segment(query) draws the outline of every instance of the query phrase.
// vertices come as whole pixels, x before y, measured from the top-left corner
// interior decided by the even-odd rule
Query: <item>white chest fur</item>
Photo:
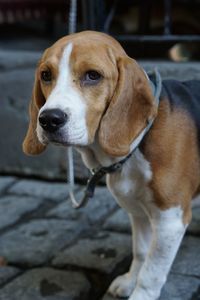
[[[147,204],[152,198],[151,191],[147,184],[151,180],[152,176],[151,168],[149,163],[144,157],[142,153],[137,149],[129,160],[125,163],[120,171],[113,174],[107,175],[107,184],[109,189],[115,198],[119,205],[134,215],[138,215],[144,214],[144,210]]]
[[[134,215],[144,216],[144,211],[147,213],[149,210],[148,204],[152,199],[152,195],[151,191],[148,186],[148,182],[152,179],[152,173],[151,169],[150,164],[144,157],[140,150],[136,149],[135,151],[122,167],[122,169],[114,173],[107,175],[106,181],[108,188],[116,200],[118,204],[130,213]],[[116,162],[116,159],[111,158],[106,155],[102,150],[97,142],[93,146],[87,149],[79,148],[77,149],[81,154],[83,161],[88,168],[92,169],[98,167],[99,165],[108,166]]]

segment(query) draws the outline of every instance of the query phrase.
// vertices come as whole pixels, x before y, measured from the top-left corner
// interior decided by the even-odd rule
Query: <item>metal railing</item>
[[[138,34],[120,34],[114,35],[119,41],[128,42],[154,43],[167,42],[200,42],[200,34],[173,34],[172,6],[172,0],[163,0],[164,9],[163,28],[163,34],[149,34],[148,32],[150,27],[151,15],[151,10],[153,6],[156,2],[152,0],[140,0],[138,6],[139,4],[139,19]],[[106,12],[106,0],[82,0],[83,22],[85,29],[97,30],[102,31],[113,34],[110,31],[111,24],[115,14],[116,7],[120,1],[115,0],[110,12]],[[200,3],[197,4],[200,10]]]

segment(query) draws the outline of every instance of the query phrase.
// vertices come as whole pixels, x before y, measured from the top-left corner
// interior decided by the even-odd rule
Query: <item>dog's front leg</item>
[[[140,217],[129,214],[131,222],[132,227],[133,243],[133,260],[129,272],[117,277],[112,283],[109,288],[108,292],[116,297],[129,297],[133,291],[135,287],[137,279],[138,274],[144,261],[150,245],[151,234],[152,232],[150,224],[148,219],[146,216]]]
[[[177,252],[181,241],[185,232],[186,227],[183,223],[182,218],[182,213],[180,208],[174,208],[169,209],[165,211],[161,211],[157,210],[155,214],[152,216],[151,223],[153,232],[151,244],[148,254],[138,276],[137,283],[136,287],[129,299],[130,300],[157,300],[160,294],[161,289],[166,281],[167,276]]]

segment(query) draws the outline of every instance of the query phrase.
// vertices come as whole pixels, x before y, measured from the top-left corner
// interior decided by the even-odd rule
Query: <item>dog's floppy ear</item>
[[[35,155],[39,154],[45,150],[46,146],[40,143],[37,136],[36,130],[38,114],[40,107],[44,104],[45,100],[43,94],[41,90],[40,83],[37,77],[37,73],[36,72],[34,86],[33,88],[32,97],[31,101],[29,105],[29,116],[30,118],[28,130],[25,137],[23,144],[23,150],[25,154],[30,155]]]
[[[125,56],[118,59],[118,70],[119,74],[117,86],[113,96],[105,114],[101,120],[99,134],[99,140],[100,144],[106,153],[112,156],[123,156],[129,153],[131,144],[138,136],[147,125],[149,121],[155,117],[157,111],[149,82],[144,72],[135,61],[127,56]]]

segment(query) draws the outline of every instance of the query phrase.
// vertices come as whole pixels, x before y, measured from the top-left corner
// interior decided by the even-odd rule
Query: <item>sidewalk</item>
[[[6,177],[0,176],[0,258],[0,300],[110,300],[114,299],[105,294],[110,283],[115,276],[126,271],[131,260],[131,239],[130,228],[127,215],[118,207],[105,187],[98,187],[95,196],[85,208],[78,210],[73,209],[67,195],[67,184],[24,179],[15,177]],[[162,293],[160,300],[200,300],[200,207],[195,208],[193,221],[188,230]],[[77,194],[80,194],[80,185],[77,189]]]

